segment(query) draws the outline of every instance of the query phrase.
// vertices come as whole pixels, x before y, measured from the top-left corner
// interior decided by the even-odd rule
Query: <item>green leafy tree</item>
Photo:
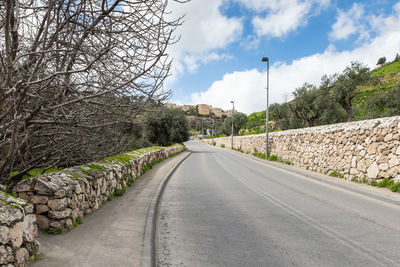
[[[273,103],[269,108],[269,114],[270,120],[274,121],[276,124],[275,123],[275,128],[279,129],[284,130],[288,129],[290,126],[290,109],[288,105],[288,103],[278,104],[280,103]]]
[[[379,59],[377,63],[377,65],[382,65],[386,63],[386,57],[383,57],[379,58]]]
[[[188,122],[183,111],[176,109],[163,109],[159,115],[149,120],[147,124],[147,134],[149,141],[155,144],[166,146],[171,145],[175,143],[181,143],[189,139],[189,129]]]
[[[338,75],[334,78],[332,89],[332,93],[333,97],[341,106],[347,113],[347,121],[353,121],[353,108],[352,101],[359,91],[359,87],[365,84],[371,80],[371,74],[369,68],[359,62],[355,61],[356,62],[351,62],[350,66],[346,67],[342,74]]]
[[[366,100],[365,107],[366,111],[365,118],[368,119],[391,116],[396,116],[400,115],[400,102],[397,100],[400,99],[400,85],[397,85],[385,91],[381,91],[377,92],[371,97]]]
[[[243,128],[246,124],[247,118],[246,114],[240,112],[236,112],[233,114],[234,126],[233,128],[234,134],[237,134],[241,128]],[[227,135],[229,135],[231,134],[232,122],[232,117],[227,117],[223,122],[219,130],[221,132]]]
[[[347,117],[346,113],[343,109],[335,100],[332,93],[333,83],[335,80],[335,75],[330,77],[325,74],[321,79],[321,84],[316,93],[317,94],[315,102],[316,107],[319,111],[319,116],[317,120],[316,125],[324,125],[342,122],[346,121]]]
[[[317,88],[313,85],[308,83],[304,83],[304,85],[296,89],[293,93],[293,95],[295,98],[289,105],[290,109],[297,118],[302,120],[303,124],[308,127],[314,126],[316,121],[319,117],[321,113],[316,104],[317,97],[318,91],[317,93]]]

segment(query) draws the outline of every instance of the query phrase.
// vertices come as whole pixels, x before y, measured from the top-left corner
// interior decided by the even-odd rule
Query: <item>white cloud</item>
[[[246,7],[262,14],[254,17],[252,22],[253,24],[254,30],[258,36],[283,37],[288,33],[296,30],[300,27],[306,25],[308,17],[314,15],[319,12],[320,9],[329,5],[330,1],[328,0],[235,0],[241,3]]]
[[[232,107],[231,100],[235,101],[235,108],[240,111],[244,111],[248,112],[257,109],[261,109],[263,103],[266,103],[265,78],[265,74],[261,73],[257,69],[247,70],[247,71],[225,74],[222,80],[214,82],[208,90],[204,92],[191,94],[191,100],[192,104],[206,103],[215,107],[219,107],[223,109],[231,109]]]
[[[176,17],[185,15],[183,24],[179,27],[175,34],[182,36],[179,42],[169,47],[168,52],[174,60],[174,64],[173,75],[181,75],[185,70],[194,71],[202,64],[215,60],[226,59],[226,55],[219,55],[216,50],[224,48],[231,43],[237,40],[241,36],[243,28],[243,21],[239,18],[229,18],[220,13],[220,8],[225,0],[194,0],[183,4],[171,1],[169,5],[168,9],[172,11],[172,16]]]
[[[342,71],[352,61],[357,60],[366,64],[371,67],[374,67],[379,57],[386,56],[390,61],[399,50],[400,44],[400,1],[393,9],[393,14],[386,17],[381,16],[375,17],[373,24],[378,35],[373,39],[363,43],[358,47],[350,51],[336,51],[334,46],[330,45],[324,52],[312,55],[295,60],[289,63],[281,63],[273,64],[270,70],[270,103],[278,102],[282,102],[284,94],[291,93],[305,82],[319,84],[321,77],[325,74],[331,74]],[[265,73],[254,69],[225,74],[222,80],[214,82],[210,88],[203,92],[192,94],[191,99],[191,103],[205,103],[224,108],[229,108],[229,101],[234,100],[238,110],[247,113],[258,111],[265,109],[266,102],[265,81]]]
[[[363,23],[364,13],[364,7],[360,4],[354,3],[351,9],[345,12],[345,11],[339,9],[337,19],[335,23],[333,24],[331,34],[330,32],[329,36],[331,40],[345,40],[350,36],[357,33],[361,33],[365,31],[365,26]]]

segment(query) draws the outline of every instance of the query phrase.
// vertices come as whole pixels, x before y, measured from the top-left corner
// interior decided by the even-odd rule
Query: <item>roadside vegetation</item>
[[[174,32],[183,23],[183,18],[171,16],[166,1],[154,0],[149,4],[142,1],[112,1],[100,3],[92,0],[70,1],[20,1],[0,1],[0,4],[0,136],[0,184],[9,185],[15,184],[24,177],[43,173],[54,168],[62,168],[91,162],[138,148],[158,144],[164,145],[179,141],[185,141],[187,135],[178,128],[165,133],[162,127],[153,127],[157,123],[177,126],[174,120],[181,116],[164,117],[162,103],[171,95],[171,91],[164,87],[164,81],[170,74],[172,60],[165,51],[180,39]]]
[[[280,104],[272,104],[269,109],[269,115],[270,121],[269,130],[275,131],[331,124],[342,122],[400,115],[400,70],[400,58],[398,54],[394,61],[386,63],[386,59],[380,58],[378,61],[380,66],[371,71],[370,69],[359,62],[353,62],[344,70],[340,73],[328,76],[326,75],[322,77],[320,87],[309,83],[305,83],[293,92],[293,100]],[[253,113],[249,115],[239,131],[241,135],[254,134],[264,133],[266,120],[265,111]]]

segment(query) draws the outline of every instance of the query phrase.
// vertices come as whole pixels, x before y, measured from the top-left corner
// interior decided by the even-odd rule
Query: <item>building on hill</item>
[[[211,113],[212,113],[217,117],[219,118],[222,117],[223,112],[221,108],[213,108],[211,109]]]
[[[227,116],[228,117],[232,116],[233,112],[233,110],[225,110],[227,111],[223,111],[222,114],[223,116]]]
[[[192,105],[184,105],[180,108],[184,111],[185,111],[185,112],[190,110],[191,109],[195,109],[196,107]]]
[[[202,104],[198,104],[197,106],[198,110],[198,113],[201,115],[209,115],[212,107],[210,105]]]
[[[176,104],[172,103],[166,103],[163,105],[167,108],[175,109],[180,107]]]

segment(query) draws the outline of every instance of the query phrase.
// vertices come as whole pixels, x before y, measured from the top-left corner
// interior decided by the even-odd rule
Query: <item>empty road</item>
[[[161,201],[156,238],[157,249],[156,258],[160,266],[400,266],[400,200],[398,196],[387,191],[330,177],[319,176],[322,181],[308,177],[311,173],[293,168],[255,160],[246,155],[209,146],[196,141],[189,141],[186,146],[193,152],[180,166],[173,175],[167,186]]]

